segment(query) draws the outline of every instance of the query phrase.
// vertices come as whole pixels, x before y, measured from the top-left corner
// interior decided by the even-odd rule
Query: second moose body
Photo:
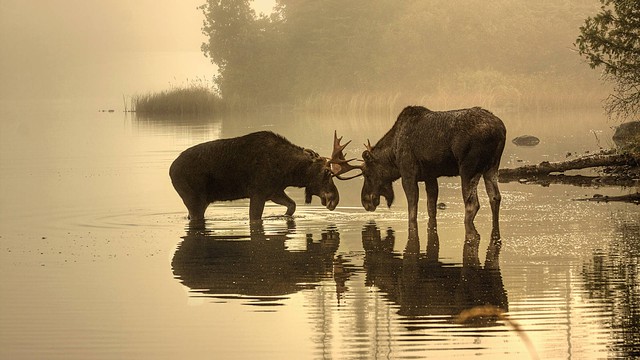
[[[428,216],[430,220],[435,222],[438,187],[437,178],[443,176],[460,176],[465,210],[465,231],[467,240],[477,239],[479,236],[473,222],[479,208],[477,189],[480,177],[484,178],[492,212],[493,227],[492,238],[500,238],[498,219],[501,197],[498,187],[498,169],[506,138],[506,130],[503,122],[489,111],[477,107],[468,109],[436,112],[419,106],[411,106],[405,108],[399,115],[394,125],[374,147],[368,145],[363,154],[364,164],[361,168],[364,176],[361,198],[364,208],[369,211],[374,211],[379,204],[381,195],[385,197],[390,207],[394,197],[392,182],[400,178],[408,203],[409,236],[417,236],[418,227],[417,222],[419,191],[418,182],[424,181],[426,187]]]
[[[320,197],[323,205],[332,211],[340,201],[338,191],[332,179],[334,175],[330,167],[330,159],[321,157],[313,151],[294,145],[283,137],[268,131],[262,131],[235,138],[215,140],[196,145],[182,152],[170,167],[170,176],[174,187],[182,199],[189,212],[189,219],[194,220],[202,220],[209,204],[216,201],[227,201],[245,198],[250,198],[250,220],[260,220],[266,201],[270,200],[276,203],[287,207],[286,215],[292,215],[296,208],[295,202],[285,194],[285,188],[292,186],[305,188],[306,202],[311,203],[312,194]]]

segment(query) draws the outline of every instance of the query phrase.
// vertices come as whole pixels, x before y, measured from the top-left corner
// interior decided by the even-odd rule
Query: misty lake
[[[395,184],[396,204],[369,214],[360,205],[361,178],[337,183],[341,200],[337,210],[328,212],[315,197],[312,204],[304,205],[304,189],[288,188],[288,194],[299,204],[294,218],[283,217],[284,207],[267,203],[263,227],[249,228],[247,200],[211,205],[206,214],[206,229],[189,229],[186,209],[170,183],[167,168],[182,150],[201,142],[265,129],[280,133],[295,143],[329,156],[334,129],[354,142],[347,148],[347,157],[360,157],[367,137],[376,142],[392,125],[401,107],[375,117],[279,112],[194,119],[137,117],[133,114],[99,112],[99,106],[61,101],[11,104],[0,106],[0,359],[155,359],[192,358],[329,359],[461,358],[622,359],[640,356],[640,208],[635,204],[574,201],[598,194],[618,196],[637,189],[501,183],[501,244],[490,244],[491,216],[483,183],[479,188],[481,207],[475,222],[482,237],[476,266],[469,265],[464,247],[463,205],[458,178],[440,179],[438,233],[427,236],[425,192],[421,186],[419,245],[407,239],[406,204],[400,183]],[[490,109],[506,123],[509,139],[524,134],[536,135],[541,141],[537,147],[517,147],[508,141],[502,160],[502,168],[565,159],[568,152],[582,154],[611,146],[612,125],[599,110],[520,113]],[[456,319],[460,311],[485,303],[506,310],[502,318],[489,316],[460,324]]]

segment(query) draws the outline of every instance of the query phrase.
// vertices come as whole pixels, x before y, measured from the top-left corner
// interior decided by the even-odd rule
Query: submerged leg
[[[408,219],[409,225],[408,229],[410,238],[412,236],[418,237],[418,228],[417,221],[418,203],[419,195],[417,182],[413,178],[403,177],[402,182],[403,188],[407,199],[408,207]]]
[[[426,257],[428,261],[434,263],[438,261],[439,255],[439,236],[437,231],[436,222],[435,218],[430,218],[428,221],[427,240],[426,253]]]
[[[260,197],[251,197],[250,200],[250,207],[249,211],[250,221],[257,221],[262,219],[262,216],[266,200],[264,198]]]
[[[466,241],[479,240],[479,235],[475,227],[474,222],[475,217],[480,207],[477,192],[477,188],[481,174],[477,174],[470,176],[461,173],[462,183],[462,193],[465,206],[465,218],[464,222],[465,226]]]
[[[208,206],[208,202],[204,201],[196,201],[188,203],[184,201],[187,208],[189,212],[189,216],[188,216],[190,220],[203,220],[206,209]]]
[[[437,203],[439,191],[438,187],[437,178],[432,178],[425,181],[425,185],[427,196],[427,209],[429,220],[430,225],[433,219],[434,226],[435,224],[436,215],[437,209]]]
[[[488,195],[491,208],[492,212],[492,229],[491,238],[495,240],[500,239],[499,220],[499,209],[501,201],[501,195],[498,186],[498,168],[493,168],[483,174],[486,190]]]
[[[272,196],[270,200],[277,204],[288,207],[286,212],[285,215],[289,216],[293,215],[296,209],[296,204],[289,196],[288,197],[284,191],[282,191]]]
[[[201,196],[184,182],[179,182],[177,181],[173,183],[174,187],[179,195],[182,199],[184,203],[188,210],[189,215],[188,216],[190,220],[200,220],[204,219],[204,215],[209,203],[204,196]]]

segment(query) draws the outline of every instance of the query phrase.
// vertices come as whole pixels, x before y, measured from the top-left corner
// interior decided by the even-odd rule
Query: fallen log
[[[561,173],[569,170],[573,170],[597,167],[620,166],[629,166],[636,167],[640,166],[640,156],[632,154],[626,153],[619,154],[615,153],[600,153],[592,155],[586,156],[566,161],[558,162],[552,162],[544,161],[537,165],[529,165],[516,168],[504,168],[499,170],[499,177],[500,181],[505,182],[517,180],[533,176],[541,176],[548,175],[552,173]]]
[[[617,196],[611,196],[601,195],[597,194],[590,198],[578,199],[573,199],[576,201],[584,201],[607,202],[628,202],[636,204],[640,204],[640,192],[630,194]]]
[[[525,177],[519,177],[509,178],[502,176],[499,178],[499,182],[504,183],[517,181],[520,183],[530,185],[540,185],[544,187],[550,186],[551,184],[570,185],[584,187],[618,186],[623,187],[632,187],[640,184],[640,179],[635,178],[627,175],[614,175],[598,176],[576,175],[554,174],[550,174],[548,175],[532,175]]]

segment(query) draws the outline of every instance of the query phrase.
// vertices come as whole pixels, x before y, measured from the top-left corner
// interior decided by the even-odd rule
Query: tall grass
[[[553,79],[541,76],[516,76],[510,77],[489,71],[480,71],[471,73],[466,73],[431,84],[430,88],[416,89],[401,88],[379,92],[366,92],[320,93],[296,100],[296,107],[303,110],[321,113],[352,115],[396,115],[406,105],[421,105],[434,110],[441,110],[481,106],[491,110],[510,111],[567,111],[602,107],[602,102],[609,90],[598,83],[577,79]]]
[[[401,109],[408,105],[421,105],[434,110],[441,110],[479,106],[495,111],[568,111],[600,107],[609,90],[598,83],[583,79],[560,78],[547,75],[507,75],[490,70],[461,72],[457,74],[443,75],[440,80],[432,80],[423,84],[421,88],[410,88],[398,84],[394,87],[390,86],[382,90],[364,89],[360,91],[344,91],[320,92],[301,96],[283,104],[269,104],[261,103],[256,99],[240,96],[228,96],[223,99],[215,88],[206,81],[198,80],[192,81],[185,85],[173,86],[168,90],[159,92],[133,96],[131,100],[130,110],[146,115],[213,115],[223,112],[249,113],[271,109],[291,109],[328,115],[367,116],[380,116],[393,119]]]
[[[215,90],[201,82],[193,82],[187,85],[172,86],[171,89],[159,92],[133,96],[131,100],[131,111],[147,115],[212,115],[223,111],[225,107],[222,100]]]

